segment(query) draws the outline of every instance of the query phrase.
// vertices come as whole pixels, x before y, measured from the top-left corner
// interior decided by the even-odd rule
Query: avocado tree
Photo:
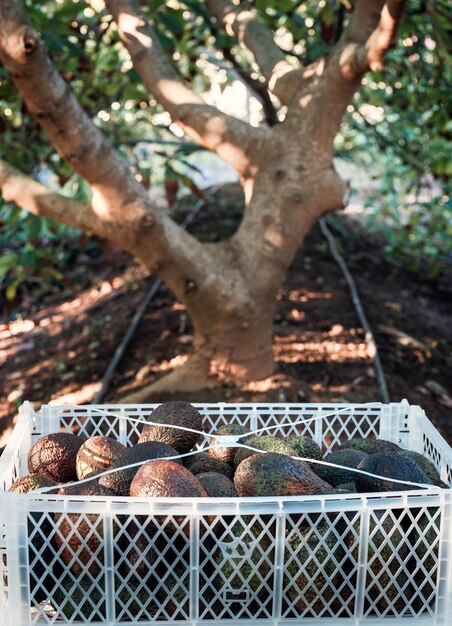
[[[289,266],[308,231],[321,216],[345,206],[348,187],[333,165],[333,144],[345,113],[367,71],[381,71],[386,53],[394,45],[407,2],[403,0],[364,0],[318,3],[323,9],[338,5],[341,22],[324,21],[328,31],[322,49],[314,55],[289,53],[268,26],[262,3],[207,0],[203,3],[182,1],[184,19],[199,18],[222,44],[224,57],[234,60],[233,44],[245,48],[254,77],[247,74],[265,104],[267,123],[255,128],[205,102],[180,74],[165,48],[165,40],[158,28],[158,17],[174,18],[170,4],[165,14],[164,3],[133,0],[110,0],[79,4],[92,10],[91,19],[100,41],[128,55],[134,68],[127,78],[140,79],[148,93],[166,111],[191,140],[225,160],[237,170],[245,195],[244,215],[233,237],[217,243],[201,243],[150,202],[149,194],[106,132],[91,120],[77,73],[83,65],[83,55],[77,54],[69,72],[60,71],[58,53],[50,54],[51,38],[42,38],[37,29],[36,6],[14,0],[0,0],[0,59],[11,82],[62,160],[89,184],[91,194],[88,200],[72,199],[49,188],[4,160],[0,160],[0,187],[5,201],[14,203],[32,213],[92,232],[111,240],[130,252],[151,272],[159,276],[187,308],[194,327],[193,353],[186,363],[153,385],[152,390],[195,390],[223,380],[244,381],[267,377],[273,372],[272,326],[277,294]],[[300,14],[309,3],[290,2],[289,20],[304,20]],[[56,9],[70,5],[78,2],[56,2]]]

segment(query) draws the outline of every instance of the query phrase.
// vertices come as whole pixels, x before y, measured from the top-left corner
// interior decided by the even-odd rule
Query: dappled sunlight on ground
[[[276,337],[274,349],[276,360],[288,363],[302,362],[311,363],[326,361],[344,363],[351,361],[364,360],[370,361],[367,344],[363,342],[343,341],[338,340],[334,341],[330,340],[325,337],[313,337],[311,332],[304,333],[303,341],[300,342],[300,336],[294,335],[280,337]]]
[[[100,388],[101,384],[100,383],[93,383],[85,385],[72,392],[54,395],[52,400],[48,403],[51,405],[67,404],[72,405],[89,404],[93,399]]]

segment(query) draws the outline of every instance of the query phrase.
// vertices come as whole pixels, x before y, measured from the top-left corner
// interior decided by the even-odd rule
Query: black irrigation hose
[[[159,291],[162,284],[160,280],[155,278],[152,282],[148,291],[138,307],[128,328],[117,348],[103,376],[100,387],[90,404],[99,404],[105,395],[109,387],[113,375],[128,346],[128,345],[138,326],[145,312],[147,307]],[[205,204],[205,200],[201,199],[195,204],[193,208],[182,223],[181,227],[185,229],[192,223],[200,210]]]
[[[353,303],[357,314],[365,333],[365,338],[369,348],[369,353],[372,359],[382,400],[385,404],[390,402],[390,398],[387,386],[381,361],[379,355],[376,342],[370,325],[364,312],[357,288],[354,280],[343,257],[340,254],[336,245],[335,239],[328,227],[325,218],[321,218],[319,222],[322,232],[326,238],[329,246],[330,251],[340,268],[348,285]]]

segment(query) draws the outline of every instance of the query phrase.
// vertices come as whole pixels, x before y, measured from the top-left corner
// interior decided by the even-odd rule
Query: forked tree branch
[[[381,69],[386,52],[394,44],[407,0],[358,0],[348,25],[340,39],[324,60],[323,67],[319,65],[319,70],[315,86],[315,90],[305,96],[305,102],[310,98],[312,99],[303,109],[303,96],[299,97],[300,110],[305,124],[316,129],[314,150],[320,148],[324,158],[331,159],[334,139],[338,131],[345,112],[361,82],[366,71]]]
[[[146,21],[136,0],[106,0],[106,4],[117,24],[120,37],[129,52],[134,65],[147,89],[187,134],[201,145],[219,155],[236,168],[241,175],[247,177],[252,167],[249,148],[254,137],[259,137],[262,131],[220,111],[215,107],[207,104],[192,90],[186,86],[174,67],[168,59],[155,32]]]
[[[54,193],[5,163],[1,163],[1,184],[5,198],[38,215],[90,230],[117,243],[140,259],[150,271],[160,271],[162,278],[181,300],[185,302],[187,281],[201,283],[209,280],[212,267],[218,274],[221,266],[216,253],[186,232],[164,213],[151,204],[144,188],[138,183],[129,167],[118,155],[109,141],[83,110],[65,82],[53,66],[38,33],[29,24],[21,4],[15,0],[0,0],[0,58],[30,111],[36,118],[63,159],[90,183],[93,194],[91,204],[79,203]]]
[[[104,230],[102,224],[93,211],[92,207],[88,204],[77,201],[52,191],[47,187],[21,172],[4,161],[0,159],[0,189],[4,200],[15,204],[38,216],[44,216],[77,228],[88,230],[102,235]]]
[[[113,224],[118,216],[122,222],[127,221],[138,224],[141,218],[148,218],[149,211],[144,190],[135,179],[129,167],[118,155],[110,142],[84,111],[76,99],[69,86],[61,77],[51,62],[38,32],[31,27],[21,4],[14,0],[0,0],[0,59],[23,98],[29,110],[47,134],[56,150],[71,167],[89,182],[93,191],[93,218],[98,217],[102,222]],[[131,229],[131,238],[133,238],[135,229]]]
[[[345,77],[361,77],[367,70],[380,71],[383,66],[384,56],[396,42],[398,31],[405,9],[408,0],[360,0],[357,4],[348,27],[342,39],[344,46],[341,62],[341,71]]]
[[[296,68],[286,60],[286,54],[276,45],[272,32],[258,19],[253,11],[247,10],[233,4],[228,0],[206,0],[206,4],[209,11],[225,29],[228,34],[234,36],[251,51],[266,81],[271,92],[275,94],[283,104],[288,104],[294,95],[294,86],[301,75],[301,70]]]

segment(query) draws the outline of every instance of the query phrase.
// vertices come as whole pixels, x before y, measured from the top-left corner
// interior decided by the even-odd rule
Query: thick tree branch
[[[143,17],[138,2],[134,0],[106,0],[106,5],[117,23],[120,36],[129,52],[135,67],[141,77],[146,88],[169,113],[174,121],[178,123],[190,137],[206,148],[216,153],[234,166],[242,176],[248,176],[252,167],[249,148],[253,138],[261,135],[261,129],[256,129],[241,121],[220,111],[215,107],[208,105],[193,91],[185,85],[173,65],[169,62],[156,34]]]
[[[78,228],[91,231],[102,235],[105,229],[90,205],[71,199],[52,191],[44,185],[36,181],[0,159],[0,188],[3,199],[7,202],[12,202],[38,216],[45,217]]]
[[[342,74],[346,77],[361,77],[367,70],[378,71],[382,70],[384,57],[387,52],[396,42],[398,31],[408,0],[361,0],[357,5],[351,19],[350,24],[345,33],[341,43],[343,48],[340,62]]]
[[[29,24],[22,6],[16,1],[0,0],[0,59],[23,98],[28,108],[48,135],[53,145],[65,161],[90,183],[93,191],[93,209],[104,223],[112,223],[119,218],[123,223],[138,224],[141,219],[148,218],[149,210],[146,206],[144,190],[135,179],[129,167],[118,155],[110,142],[82,109],[69,87],[53,66],[39,35]],[[131,228],[129,237],[134,238],[136,229]]]
[[[358,0],[348,25],[340,39],[327,57],[317,64],[312,80],[306,82],[306,87],[302,87],[297,95],[299,108],[288,112],[292,115],[292,125],[303,124],[305,128],[315,129],[315,135],[307,140],[311,144],[307,149],[312,158],[326,166],[332,159],[334,139],[338,131],[345,112],[359,86],[366,71],[381,68],[385,54],[394,42],[407,0]],[[289,120],[289,132],[294,132]]]
[[[296,68],[286,60],[286,56],[274,41],[273,34],[263,23],[258,20],[253,12],[232,4],[229,0],[206,0],[207,7],[210,12],[226,30],[228,34],[236,36],[240,42],[247,46],[254,56],[255,60],[268,84],[270,91],[275,94],[283,104],[288,104],[294,95],[294,87],[300,75],[300,69]]]
[[[129,167],[117,154],[108,140],[86,115],[67,85],[55,70],[37,33],[28,23],[22,6],[14,0],[0,0],[0,58],[31,112],[49,136],[54,146],[66,161],[91,184],[93,194],[91,205],[85,205],[61,197],[7,165],[2,163],[1,182],[6,199],[13,200],[24,208],[40,215],[87,229],[116,242],[138,258],[151,271],[157,271],[169,287],[184,302],[190,297],[189,293],[215,276],[220,289],[222,268],[217,251],[197,241],[166,215],[151,205],[145,189],[137,183]]]

